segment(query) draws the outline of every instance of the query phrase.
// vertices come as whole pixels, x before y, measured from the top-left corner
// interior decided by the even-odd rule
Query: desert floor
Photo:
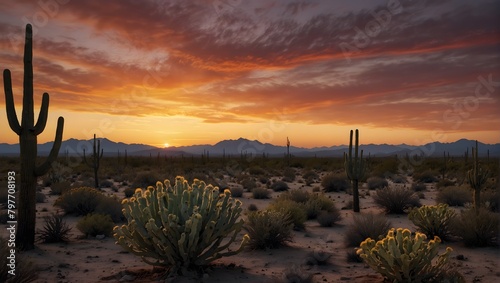
[[[196,275],[170,278],[166,282],[279,282],[286,269],[298,269],[305,273],[313,274],[313,282],[383,282],[383,278],[363,263],[347,262],[347,255],[349,249],[345,248],[343,234],[353,215],[352,210],[342,210],[342,220],[335,227],[323,228],[314,220],[306,222],[306,231],[294,231],[294,241],[287,247],[271,250],[245,251],[237,255],[217,260],[205,272],[201,278]],[[34,261],[40,270],[38,278],[35,282],[127,282],[147,282],[156,281],[160,274],[152,272],[153,268],[134,255],[124,251],[120,246],[116,245],[113,238],[95,239],[83,238],[78,229],[72,228],[70,242],[51,244],[38,243],[35,250],[22,253],[27,257]],[[442,248],[449,246],[453,248],[452,262],[466,278],[467,282],[500,282],[500,259],[499,250],[494,248],[467,248],[459,243],[442,243]],[[43,190],[47,197],[46,202],[37,204],[37,227],[41,228],[43,217],[57,210],[53,205],[57,196],[50,196],[48,187]],[[381,209],[375,206],[366,188],[361,188],[361,213],[383,213]],[[320,266],[310,266],[305,264],[308,255],[316,251],[322,251],[330,254],[329,264]],[[245,208],[254,203],[260,210],[266,207],[278,193],[272,192],[272,199],[258,200],[251,198],[251,193],[245,192],[243,197],[239,198]],[[394,227],[410,228],[414,232],[415,228],[405,215],[386,215]],[[326,193],[335,201],[338,208],[341,208],[353,197],[343,191],[339,193]],[[429,205],[435,204],[435,189],[430,184],[421,203]],[[290,188],[298,188],[302,190],[310,190],[319,183],[308,186],[298,182],[289,183]],[[65,221],[74,228],[79,217],[65,216]],[[0,235],[4,237],[7,233],[6,229],[1,229]],[[123,198],[122,188],[117,194]],[[229,186],[240,186],[229,182]],[[105,189],[111,194],[111,190]]]

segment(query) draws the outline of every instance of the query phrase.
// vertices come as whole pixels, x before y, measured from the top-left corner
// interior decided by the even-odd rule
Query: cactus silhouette
[[[29,23],[26,27],[24,55],[23,109],[21,123],[19,123],[14,105],[10,70],[5,69],[3,74],[7,116],[10,128],[19,136],[20,146],[21,172],[21,184],[19,192],[18,211],[18,224],[16,238],[16,246],[22,250],[29,250],[34,248],[35,234],[36,210],[36,190],[37,178],[47,173],[53,163],[56,159],[61,145],[64,123],[64,118],[60,116],[57,123],[57,127],[54,144],[47,159],[40,165],[36,167],[37,149],[37,136],[42,133],[46,125],[48,113],[49,101],[49,97],[48,93],[43,93],[41,107],[38,119],[34,124],[33,79],[32,48],[32,27]]]
[[[99,187],[98,172],[100,165],[100,161],[103,155],[103,151],[100,147],[100,140],[96,140],[96,136],[94,133],[93,149],[93,153],[90,157],[90,161],[86,158],[85,149],[83,149],[83,153],[84,161],[89,167],[93,169],[94,174],[95,188],[98,189]]]
[[[351,129],[350,134],[349,153],[344,153],[344,165],[345,169],[348,179],[352,181],[353,201],[353,212],[360,212],[359,201],[359,197],[358,184],[359,180],[363,178],[366,168],[365,163],[363,159],[363,149],[358,155],[359,139],[359,132],[356,128],[355,137],[355,142],[354,157],[352,153],[353,149],[352,144],[353,136],[353,132]]]
[[[472,147],[473,168],[467,172],[467,179],[469,184],[474,191],[473,194],[474,200],[474,207],[477,214],[480,208],[480,192],[482,188],[486,183],[488,179],[489,175],[489,170],[484,170],[479,166],[478,151],[478,143],[476,139],[476,148]]]

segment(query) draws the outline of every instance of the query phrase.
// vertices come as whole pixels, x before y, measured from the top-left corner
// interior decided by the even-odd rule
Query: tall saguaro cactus
[[[26,27],[24,55],[23,109],[21,123],[19,123],[14,105],[14,102],[10,70],[5,69],[3,74],[7,116],[10,128],[19,136],[20,146],[21,172],[21,186],[19,190],[18,215],[17,222],[16,246],[22,250],[29,250],[34,248],[36,215],[36,190],[37,178],[47,173],[53,163],[56,159],[61,145],[64,122],[64,117],[59,117],[57,127],[54,144],[47,159],[40,165],[36,167],[37,149],[37,136],[42,133],[45,128],[47,120],[49,103],[49,97],[48,93],[43,93],[40,113],[36,124],[34,123],[33,80],[32,47],[32,27],[29,23]]]
[[[365,163],[363,159],[363,149],[358,155],[359,141],[359,132],[356,128],[355,136],[355,140],[354,157],[352,152],[353,150],[352,144],[353,138],[353,132],[351,129],[350,134],[349,153],[344,153],[344,165],[345,169],[348,179],[352,181],[353,201],[353,212],[360,212],[359,199],[358,182],[362,179],[365,173],[366,167]]]
[[[85,149],[83,150],[84,158],[85,163],[91,168],[92,168],[94,172],[95,188],[99,188],[98,173],[98,172],[100,165],[100,161],[103,155],[103,149],[101,149],[100,144],[100,139],[99,141],[98,139],[96,143],[96,135],[94,133],[93,149],[93,153],[90,157],[90,161],[86,159]]]
[[[474,207],[477,213],[480,208],[480,192],[482,188],[486,182],[489,176],[488,170],[484,170],[479,167],[478,150],[478,143],[476,139],[476,148],[472,147],[473,168],[467,172],[467,178],[468,182],[473,190],[474,190],[473,194],[474,200]]]

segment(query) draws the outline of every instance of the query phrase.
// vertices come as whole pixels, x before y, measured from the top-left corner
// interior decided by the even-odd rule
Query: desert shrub
[[[439,188],[454,186],[455,186],[455,182],[452,181],[447,179],[443,179],[439,180],[436,184],[436,187]]]
[[[438,191],[436,198],[436,203],[442,203],[447,204],[450,206],[463,206],[467,203],[472,202],[472,196],[471,189],[466,186],[461,186],[457,187],[445,187]]]
[[[100,185],[101,188],[111,188],[113,186],[113,182],[108,180],[102,180],[99,185]]]
[[[244,227],[244,228],[248,233],[250,239],[248,244],[251,249],[255,249],[278,248],[287,244],[287,242],[291,242],[293,238],[292,230],[294,226],[290,217],[282,211],[260,211],[256,212],[253,212],[248,215],[248,219]]]
[[[427,190],[426,189],[426,185],[423,183],[412,183],[411,189],[415,192],[419,192]]]
[[[149,186],[154,186],[155,184],[159,179],[157,175],[152,172],[148,171],[143,171],[145,172],[139,172],[134,179],[131,186],[133,188],[146,188]]]
[[[285,191],[289,189],[288,184],[286,182],[282,181],[276,181],[270,186],[273,191],[278,192]]]
[[[45,243],[68,242],[68,233],[72,230],[63,219],[63,215],[52,214],[52,215],[44,217],[44,225],[42,229],[38,231],[38,239]]]
[[[388,182],[385,178],[377,177],[371,177],[367,179],[367,186],[369,190],[372,190],[386,188],[388,187]]]
[[[71,189],[71,184],[68,182],[60,182],[58,183],[52,183],[51,187],[50,185],[51,190],[50,194],[53,195],[59,195],[63,194],[67,192]]]
[[[138,190],[132,198],[123,200],[123,206],[128,224],[114,227],[114,236],[118,244],[130,252],[140,257],[147,263],[159,266],[171,267],[171,273],[186,271],[190,268],[204,266],[221,257],[233,255],[241,251],[249,239],[247,235],[244,236],[238,249],[228,250],[229,246],[235,241],[244,223],[240,216],[242,210],[240,201],[232,199],[230,191],[226,189],[222,195],[219,188],[207,185],[203,181],[195,180],[191,186],[183,177],[176,177],[173,187],[168,180],[156,183],[156,188],[150,187],[144,191]]]
[[[438,177],[439,173],[432,171],[428,170],[421,173],[416,173],[413,175],[413,179],[418,182],[426,183],[430,183],[437,182],[438,180],[437,175]]]
[[[393,214],[404,214],[407,209],[414,207],[419,207],[421,206],[419,197],[411,190],[403,188],[390,187],[383,189],[377,190],[373,197],[375,204],[384,209],[386,213]]]
[[[426,241],[426,236],[418,231],[413,237],[410,230],[400,228],[390,230],[384,239],[377,241],[369,238],[362,242],[357,252],[366,264],[385,278],[389,282],[438,282],[437,278],[443,278],[443,272],[449,271],[449,256],[452,250],[449,246],[444,253],[438,255],[441,240],[437,237],[430,241]]]
[[[304,206],[305,212],[306,210],[307,219],[314,219],[318,216],[321,211],[333,211],[336,209],[334,201],[326,196],[325,194],[321,193],[315,193],[310,196],[310,198],[305,202]]]
[[[40,192],[36,192],[36,203],[44,203],[46,199],[46,197],[44,193]]]
[[[292,264],[292,265],[284,269],[281,280],[274,283],[314,283],[313,278],[314,274],[309,272],[307,272],[303,269],[302,269],[297,266]]]
[[[109,215],[97,214],[88,214],[78,221],[76,227],[80,231],[88,237],[89,236],[96,237],[94,236],[100,235],[111,236],[113,231],[114,223]]]
[[[125,188],[124,190],[124,194],[126,198],[129,198],[133,196],[135,192],[135,189],[131,188]]]
[[[500,193],[499,189],[495,189],[497,190],[486,190],[481,192],[480,196],[481,206],[486,207],[491,211],[494,212],[500,212]]]
[[[256,176],[261,175],[265,175],[266,173],[264,169],[259,166],[251,166],[248,170],[249,174]]]
[[[253,178],[250,178],[248,177],[241,180],[240,184],[242,185],[243,189],[249,192],[250,192],[255,188],[257,187],[257,184]]]
[[[387,220],[385,216],[373,214],[356,214],[353,218],[353,222],[348,226],[345,234],[344,235],[344,242],[347,247],[358,247],[362,241],[368,238],[378,240],[382,238],[389,230],[392,224]]]
[[[479,209],[478,213],[472,208],[462,211],[460,214],[452,223],[452,227],[454,234],[460,238],[466,246],[471,247],[499,246],[499,223],[500,219],[498,215],[484,208]]]
[[[10,261],[8,258],[10,254],[11,247],[9,247],[7,238],[0,237],[0,282],[11,283],[23,283],[34,282],[38,277],[38,271],[35,265],[30,261],[25,258],[23,254],[16,253],[15,266],[15,276],[13,276],[8,273],[10,269],[9,265]]]
[[[270,182],[268,177],[264,176],[259,176],[258,179],[260,183],[266,185]]]
[[[314,171],[312,170],[308,170],[304,172],[302,176],[304,180],[310,179],[314,180],[319,178],[318,174]]]
[[[98,204],[93,212],[98,214],[109,215],[111,218],[115,223],[124,221],[125,220],[125,216],[123,215],[121,202],[114,196],[104,196],[100,199]]]
[[[268,199],[270,193],[267,188],[263,187],[257,187],[252,190],[252,195],[254,199]]]
[[[298,203],[304,203],[308,201],[310,197],[310,193],[304,190],[296,189],[292,189],[294,190],[291,190],[281,193],[279,197],[281,199],[288,199]]]
[[[95,188],[85,187],[73,189],[66,193],[62,195],[56,200],[54,205],[60,207],[65,210],[65,212],[69,214],[82,215],[86,215],[95,211],[96,207],[98,206],[101,199],[104,195]]]
[[[429,238],[434,238],[434,236],[438,236],[442,240],[449,240],[452,234],[450,224],[451,226],[451,222],[455,216],[455,212],[449,208],[447,204],[440,204],[436,206],[426,206],[426,205],[416,208],[411,209],[408,215],[409,220],[416,226],[418,227],[418,231],[423,233]]]
[[[250,204],[247,209],[249,210],[247,211],[255,212],[253,211],[258,211],[258,207],[254,204]]]
[[[321,188],[317,186],[315,186],[314,188],[313,186],[312,192],[315,193],[322,191],[321,190]]]
[[[268,210],[275,211],[281,211],[285,214],[288,214],[294,225],[294,229],[301,230],[305,229],[305,222],[307,219],[307,215],[303,204],[300,204],[288,199],[279,199],[274,202],[269,206]]]
[[[394,175],[396,176],[392,176],[392,178],[391,178],[393,182],[394,183],[401,184],[406,183],[406,178],[403,178],[405,177],[398,175]]]
[[[321,185],[325,191],[326,192],[336,192],[345,191],[349,189],[350,187],[350,183],[346,176],[341,175],[337,174],[329,174],[325,176],[324,176],[321,181]]]
[[[243,188],[239,187],[234,187],[229,189],[231,193],[231,196],[234,197],[241,197],[243,196],[243,192],[244,192]]]
[[[287,182],[293,182],[295,179],[295,170],[292,168],[286,168],[283,173],[283,176],[282,181]]]
[[[335,208],[328,211],[322,211],[318,214],[317,219],[317,220],[321,227],[331,227],[336,223],[342,219],[341,214],[339,209]]]

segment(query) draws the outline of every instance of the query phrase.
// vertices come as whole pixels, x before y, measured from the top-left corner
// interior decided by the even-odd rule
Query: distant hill
[[[256,155],[283,156],[286,152],[286,146],[279,146],[248,139],[240,138],[236,140],[224,140],[212,145],[207,144],[164,148],[158,148],[153,146],[141,144],[127,144],[120,142],[115,142],[104,138],[100,138],[101,147],[107,156],[115,156],[119,154],[124,154],[126,150],[128,155],[145,156],[167,155],[168,156],[181,156],[199,155],[207,153],[213,156],[249,154]],[[475,141],[465,139],[461,139],[454,142],[447,143],[435,142],[419,146],[406,145],[372,144],[360,145],[360,148],[364,151],[364,155],[379,156],[402,155],[408,154],[412,155],[437,156],[442,156],[445,152],[451,156],[463,156],[467,148],[471,154],[471,148],[475,145]],[[341,145],[337,146],[308,148],[290,146],[290,153],[296,156],[301,156],[306,157],[310,156],[325,157],[341,157],[347,150],[348,145]],[[84,149],[88,152],[92,150],[92,144],[93,140],[82,140],[70,139],[62,142],[60,154],[81,155]],[[489,150],[490,156],[500,156],[500,143],[494,144],[489,144],[479,143],[479,155],[485,156]],[[6,144],[4,143],[0,145],[0,155],[19,155],[19,144]],[[52,146],[52,142],[42,144],[38,145],[38,152],[40,156],[48,155]]]

